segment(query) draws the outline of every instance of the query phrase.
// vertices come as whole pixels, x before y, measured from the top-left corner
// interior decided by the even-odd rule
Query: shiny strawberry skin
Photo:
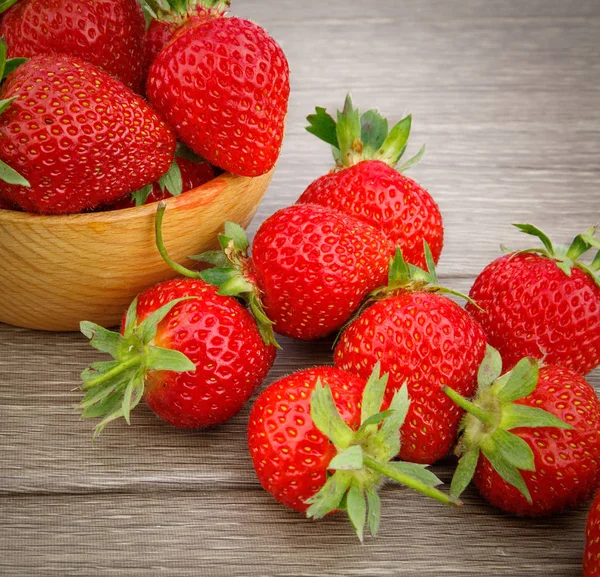
[[[145,34],[145,22],[142,10],[137,0],[21,0],[5,13],[0,25],[0,37],[4,37],[7,44],[9,57],[30,57],[40,54],[57,53],[73,55],[102,68],[120,80],[134,91],[139,92],[142,87],[143,75],[143,46]]]
[[[439,260],[443,245],[443,226],[440,210],[430,194],[417,183],[383,162],[376,160],[365,160],[351,167],[322,176],[311,184],[300,197],[298,202],[318,204],[360,219],[383,231],[394,244],[402,249],[404,259],[412,264],[426,269],[423,247],[424,239],[429,244],[435,263]]]
[[[570,278],[554,262],[540,255],[528,253],[506,255],[492,262],[477,278],[469,295],[476,301],[485,312],[467,304],[467,310],[481,325],[487,336],[489,343],[501,353],[504,371],[510,369],[524,356],[544,358],[545,362],[568,367],[584,375],[600,364],[600,289],[588,275],[574,267]]]
[[[406,383],[411,401],[409,411],[402,429],[402,445],[399,457],[407,461],[430,464],[446,456],[455,442],[459,423],[463,412],[442,392],[441,387],[446,384],[469,398],[477,390],[477,373],[485,352],[486,341],[482,330],[456,303],[442,295],[424,292],[403,292],[372,304],[342,333],[334,354],[335,366],[367,379],[376,363],[380,361],[382,372],[390,374],[385,398],[389,403],[394,393]]]
[[[255,236],[252,247],[253,272],[256,277],[267,316],[274,322],[274,330],[283,335],[308,340],[326,336],[342,326],[368,293],[386,282],[391,245],[379,231],[361,221],[316,205],[292,205],[279,211],[263,223]]]
[[[360,410],[365,381],[335,368],[319,367],[298,372],[283,378],[272,384],[259,395],[251,411],[248,428],[248,444],[254,467],[261,485],[281,503],[300,512],[305,512],[308,507],[306,500],[317,492],[325,484],[328,464],[337,452],[332,443],[313,424],[310,414],[310,398],[318,379],[325,385],[329,385],[337,408],[345,422],[356,430],[360,424]]]
[[[166,173],[173,160],[176,141],[172,131],[145,102],[117,80],[90,64],[67,55],[44,55],[33,57],[11,74],[0,90],[0,99],[17,97],[0,117],[0,159],[30,181],[30,188],[0,182],[0,194],[26,211],[50,214],[73,213],[107,204],[156,180]]]
[[[586,543],[583,563],[584,577],[600,577],[600,493],[598,493],[590,511],[588,518],[586,530]]]
[[[272,38],[261,28],[250,22],[237,18],[217,18],[199,25],[190,27],[160,53],[151,67],[147,83],[147,94],[151,103],[176,130],[180,139],[196,152],[211,163],[237,175],[256,176],[266,173],[274,167],[282,144],[289,92],[289,69],[284,53]]]
[[[176,159],[181,172],[183,184],[183,193],[194,189],[201,186],[215,177],[214,170],[210,164],[205,162],[196,162],[181,158]],[[163,191],[158,183],[154,183],[152,191],[144,204],[148,204],[171,198],[171,195],[167,189]],[[134,207],[137,205],[135,201],[130,195],[105,208],[105,210],[116,210]]]
[[[540,408],[553,414],[574,428],[570,430],[551,428],[517,428],[510,431],[524,440],[533,451],[536,471],[520,471],[532,497],[531,505],[515,487],[505,482],[491,466],[488,460],[481,454],[473,480],[482,496],[494,505],[504,510],[518,515],[537,516],[554,514],[583,503],[593,495],[600,483],[600,403],[594,390],[584,378],[570,369],[549,365],[540,368],[538,386],[532,394],[514,403]]]
[[[140,295],[137,308],[138,324],[160,307],[177,298],[198,297],[177,304],[159,324],[153,344],[159,347],[180,351],[196,364],[196,372],[177,373],[170,371],[157,371],[146,373],[144,400],[155,414],[177,428],[198,429],[226,422],[238,412],[265,378],[275,358],[275,348],[264,344],[253,318],[235,299],[216,294],[218,289],[199,280],[176,279],[159,284]]]

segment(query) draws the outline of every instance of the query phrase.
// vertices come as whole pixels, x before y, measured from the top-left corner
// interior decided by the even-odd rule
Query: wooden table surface
[[[360,545],[342,514],[315,523],[277,504],[257,483],[246,447],[245,430],[249,407],[230,423],[195,435],[165,426],[141,405],[128,428],[123,422],[109,426],[94,446],[90,440],[90,423],[78,419],[78,373],[89,363],[100,358],[81,335],[40,333],[0,325],[0,574],[27,576],[113,575],[118,576],[420,576],[564,577],[581,575],[585,508],[549,519],[523,520],[500,514],[469,489],[463,510],[452,510],[397,486],[384,489],[381,535]],[[236,0],[235,13],[264,25],[284,47],[292,69],[292,93],[286,140],[276,176],[250,231],[277,209],[292,203],[309,183],[332,165],[327,147],[303,131],[304,117],[317,105],[336,108],[350,89],[358,104],[379,109],[396,120],[409,111],[413,113],[412,153],[425,141],[428,148],[422,163],[409,173],[427,187],[440,204],[445,219],[446,243],[439,269],[445,283],[465,292],[484,265],[499,255],[499,242],[523,248],[528,241],[508,224],[530,220],[564,242],[600,218],[600,7],[598,0],[379,0],[373,3],[359,0]],[[267,382],[302,367],[331,362],[331,342],[299,343],[282,339],[284,348]],[[446,482],[451,477],[452,459],[433,468]],[[588,377],[600,389],[598,369]]]

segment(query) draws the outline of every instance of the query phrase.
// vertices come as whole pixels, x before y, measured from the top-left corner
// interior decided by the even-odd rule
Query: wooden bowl
[[[44,216],[0,209],[0,322],[33,329],[60,331],[78,330],[80,321],[89,320],[105,326],[116,326],[130,302],[143,290],[163,280],[177,276],[163,261],[155,246],[154,221],[157,208],[155,204],[115,211],[59,216]],[[272,172],[260,177],[252,178],[224,174],[198,188],[168,200],[163,229],[165,244],[172,258],[188,266],[194,266],[187,256],[216,248],[218,235],[227,219],[247,227],[272,179]]]

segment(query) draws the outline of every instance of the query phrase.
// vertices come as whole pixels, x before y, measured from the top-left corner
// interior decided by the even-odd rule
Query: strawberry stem
[[[88,390],[104,383],[136,366],[142,364],[142,360],[140,356],[135,356],[130,359],[122,362],[117,366],[93,379],[87,381],[81,385],[81,390]]]
[[[441,390],[459,406],[469,413],[473,415],[483,423],[487,425],[493,425],[494,419],[491,414],[463,397],[458,393],[448,386],[444,386]]]
[[[156,218],[155,221],[155,230],[156,246],[163,260],[174,270],[183,276],[190,278],[197,279],[201,278],[201,274],[197,271],[194,271],[183,266],[174,261],[168,254],[164,242],[162,231],[162,226],[164,215],[166,208],[166,203],[162,200],[158,205]]]
[[[403,474],[388,463],[382,463],[377,461],[365,454],[363,458],[365,466],[399,483],[415,490],[444,504],[452,505],[457,507],[463,505],[460,501],[455,499],[433,487],[427,485],[410,476]]]

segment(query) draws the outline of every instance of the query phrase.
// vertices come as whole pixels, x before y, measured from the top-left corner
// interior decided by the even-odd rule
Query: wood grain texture
[[[23,327],[46,330],[77,330],[81,320],[88,320],[107,326],[118,324],[124,310],[138,293],[163,280],[177,275],[163,260],[155,248],[154,224],[157,204],[151,204],[123,210],[61,216],[45,216],[0,210],[0,292],[2,299],[0,321]],[[217,238],[225,219],[248,226],[273,176],[271,172],[256,179],[224,174],[197,189],[167,200],[163,232],[165,244],[172,258],[183,264],[193,264],[185,257],[216,248]]]
[[[131,427],[114,423],[92,446],[90,424],[79,420],[76,410],[78,374],[87,363],[102,358],[77,334],[38,333],[0,325],[0,574],[14,576],[286,576],[565,577],[580,576],[585,508],[549,519],[521,520],[497,513],[469,489],[463,511],[455,511],[396,487],[385,488],[382,535],[360,547],[342,515],[311,523],[275,503],[258,485],[244,442],[249,406],[225,426],[195,434],[177,431],[161,423],[144,406],[135,412]],[[381,0],[371,4],[360,0],[298,1],[240,0],[234,12],[261,23],[279,40],[289,57],[292,74],[292,97],[283,153],[272,184],[250,228],[252,233],[266,216],[295,200],[312,180],[327,170],[331,163],[326,147],[304,132],[304,117],[317,105],[337,108],[349,89],[362,107],[378,107],[395,120],[409,110],[414,116],[411,152],[427,142],[426,158],[410,172],[428,188],[443,209],[447,241],[439,268],[447,284],[466,292],[478,271],[499,254],[498,243],[524,248],[528,241],[510,227],[509,222],[528,220],[546,228],[556,239],[566,241],[590,223],[600,221],[600,5],[597,0],[507,0],[499,3],[482,0]],[[283,340],[284,347],[266,383],[299,368],[331,362],[330,341],[301,343]],[[447,482],[454,464],[450,458],[433,469]],[[588,379],[600,391],[600,370],[595,370]]]

